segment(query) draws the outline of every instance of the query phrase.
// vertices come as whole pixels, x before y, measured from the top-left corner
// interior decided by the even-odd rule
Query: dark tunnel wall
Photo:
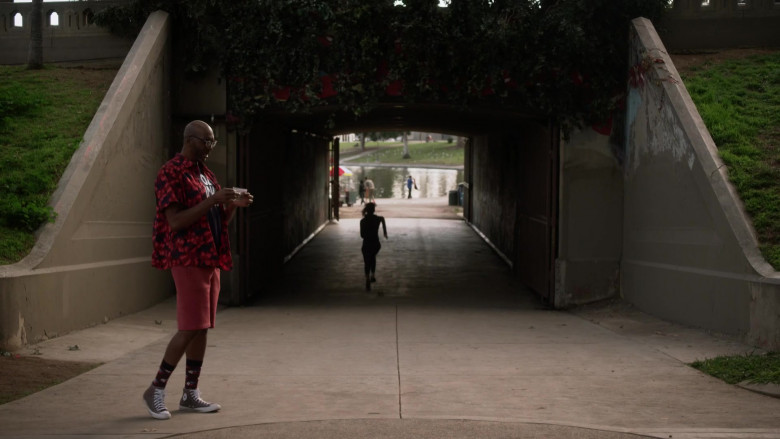
[[[556,224],[555,210],[557,191],[555,182],[557,177],[557,139],[554,129],[545,121],[517,120],[510,129],[473,137],[470,150],[470,192],[471,200],[469,220],[474,227],[481,232],[512,266],[519,279],[546,300],[552,300],[554,247]]]
[[[328,139],[304,134],[293,133],[288,136],[287,145],[284,149],[284,175],[277,186],[283,194],[282,205],[284,209],[283,234],[285,241],[283,247],[283,256],[290,255],[298,246],[327,220],[328,208],[328,151],[329,143]]]
[[[505,139],[503,135],[496,133],[474,137],[472,141],[471,181],[470,182],[472,202],[471,223],[480,230],[502,254],[514,263],[512,256],[515,252],[515,222],[517,194],[516,173],[518,166],[517,148],[505,144]]]
[[[254,126],[245,147],[248,163],[246,180],[248,186],[255,196],[255,202],[246,220],[246,249],[244,259],[246,278],[244,289],[244,301],[262,295],[281,274],[284,259],[327,220],[328,139],[295,132],[272,124]]]

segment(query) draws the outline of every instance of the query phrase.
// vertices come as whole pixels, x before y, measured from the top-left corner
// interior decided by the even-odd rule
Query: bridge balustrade
[[[655,25],[667,49],[674,51],[687,50],[708,50],[751,47],[756,48],[780,47],[780,9],[780,0],[673,0],[663,19]]]
[[[43,24],[44,62],[77,61],[111,58],[124,58],[133,42],[112,35],[107,29],[94,24],[94,16],[100,11],[114,5],[126,3],[126,0],[90,0],[71,2],[47,2],[43,4]],[[0,2],[0,64],[22,64],[26,62],[29,44],[32,3],[20,3]]]
[[[716,17],[721,17],[742,18],[748,16],[760,16],[771,15],[780,16],[780,0],[673,0],[669,13],[670,18],[677,18],[682,17],[704,19]]]

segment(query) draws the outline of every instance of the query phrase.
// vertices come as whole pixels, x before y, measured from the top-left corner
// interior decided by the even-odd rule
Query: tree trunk
[[[365,147],[365,140],[366,136],[365,133],[361,133],[360,136],[360,147],[363,152],[366,150]]]
[[[43,69],[43,29],[42,4],[43,0],[32,0],[32,11],[30,19],[30,28],[31,30],[28,57],[28,69]]]
[[[404,132],[402,137],[403,141],[403,159],[407,159],[411,158],[409,151],[408,141],[408,137],[406,132]]]

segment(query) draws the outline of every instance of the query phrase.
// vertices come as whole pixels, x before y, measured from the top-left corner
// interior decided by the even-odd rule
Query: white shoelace
[[[165,399],[165,389],[154,389],[153,399],[154,409],[158,412],[162,412],[167,410],[164,403]]]

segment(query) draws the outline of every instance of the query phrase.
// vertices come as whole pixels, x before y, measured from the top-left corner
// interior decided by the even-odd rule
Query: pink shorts
[[[205,329],[214,327],[217,306],[220,289],[220,268],[207,268],[187,266],[173,266],[171,272],[175,283],[177,294],[177,321],[179,330],[194,330]]]

